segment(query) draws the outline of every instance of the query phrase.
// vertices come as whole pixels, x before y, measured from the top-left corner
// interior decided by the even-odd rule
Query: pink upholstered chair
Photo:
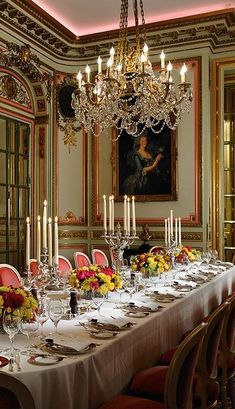
[[[148,251],[151,253],[160,253],[164,252],[164,248],[160,246],[154,246]]]
[[[73,268],[71,263],[66,257],[59,255],[58,259],[59,267],[59,275],[63,275],[63,277],[67,276],[68,278],[69,273]]]
[[[35,276],[38,274],[38,266],[37,259],[30,259],[29,263],[30,271],[34,277]]]
[[[97,264],[108,268],[109,264],[107,257],[103,251],[98,249],[93,249],[92,252],[92,260],[93,264]]]
[[[81,252],[75,252],[74,255],[74,260],[76,269],[77,269],[84,266],[88,266],[92,263],[91,262],[89,258],[85,253]]]
[[[20,275],[18,271],[12,266],[8,264],[0,264],[0,285],[6,286],[10,286],[10,285],[15,288],[20,287],[22,284],[22,280]]]

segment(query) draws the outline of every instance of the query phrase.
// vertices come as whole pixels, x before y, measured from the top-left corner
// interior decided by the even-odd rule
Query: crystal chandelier
[[[133,4],[135,23],[135,48],[131,47],[127,39],[128,17],[128,0],[121,0],[120,25],[119,40],[117,50],[111,48],[106,70],[102,70],[102,59],[98,56],[98,72],[92,83],[90,66],[86,66],[84,78],[80,71],[77,76],[78,86],[72,96],[72,107],[75,112],[76,119],[83,125],[86,132],[90,131],[97,136],[106,128],[117,127],[119,137],[124,129],[129,135],[138,136],[147,128],[151,128],[153,132],[159,133],[166,124],[170,129],[176,129],[184,113],[190,110],[192,99],[192,93],[191,86],[186,77],[187,68],[184,63],[180,72],[180,83],[176,87],[172,77],[172,65],[170,61],[166,66],[165,55],[162,50],[160,57],[161,67],[158,73],[154,71],[148,56],[148,47],[146,43],[145,21],[144,16],[143,0],[133,0]],[[139,26],[139,13],[143,23]]]

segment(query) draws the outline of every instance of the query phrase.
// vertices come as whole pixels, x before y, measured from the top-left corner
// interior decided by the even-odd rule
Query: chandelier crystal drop
[[[128,16],[128,0],[121,0],[120,25],[119,40],[117,50],[111,47],[106,70],[102,69],[102,57],[97,58],[98,72],[92,83],[91,78],[91,68],[87,65],[85,69],[85,77],[80,71],[77,76],[78,86],[72,96],[72,107],[75,112],[76,119],[83,125],[86,132],[90,131],[97,136],[106,128],[115,127],[118,131],[118,137],[124,131],[131,135],[137,137],[147,128],[151,128],[153,132],[159,133],[165,125],[172,129],[176,129],[184,113],[190,110],[192,99],[192,93],[191,86],[186,77],[187,67],[183,63],[179,78],[180,82],[175,86],[172,76],[172,65],[170,61],[166,64],[164,51],[160,56],[161,67],[158,73],[154,71],[148,56],[148,48],[146,40],[143,0],[133,0],[133,5],[135,21],[135,48],[131,47],[127,38]],[[139,26],[139,13],[142,18],[142,24]]]

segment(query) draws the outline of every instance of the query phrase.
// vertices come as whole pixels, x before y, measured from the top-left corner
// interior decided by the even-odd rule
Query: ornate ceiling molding
[[[40,45],[50,54],[62,57],[68,60],[72,57],[78,60],[91,61],[96,58],[98,54],[102,56],[107,56],[111,45],[115,45],[118,39],[118,30],[90,35],[77,37],[36,5],[30,0],[0,0],[0,22],[5,27],[23,35],[26,41]],[[193,44],[195,46],[205,44],[209,45],[212,51],[222,50],[224,46],[235,46],[235,10],[231,8],[214,12],[166,21],[148,24],[146,26],[148,44],[151,50],[184,46],[184,48]],[[131,26],[128,30],[130,41],[134,40],[134,32]]]

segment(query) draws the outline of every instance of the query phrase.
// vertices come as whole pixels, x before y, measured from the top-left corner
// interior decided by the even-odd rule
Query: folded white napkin
[[[130,321],[124,318],[120,317],[114,319],[107,317],[100,317],[98,320],[98,322],[102,324],[106,324],[116,326],[116,327],[122,329],[120,328],[124,327],[130,323]]]

